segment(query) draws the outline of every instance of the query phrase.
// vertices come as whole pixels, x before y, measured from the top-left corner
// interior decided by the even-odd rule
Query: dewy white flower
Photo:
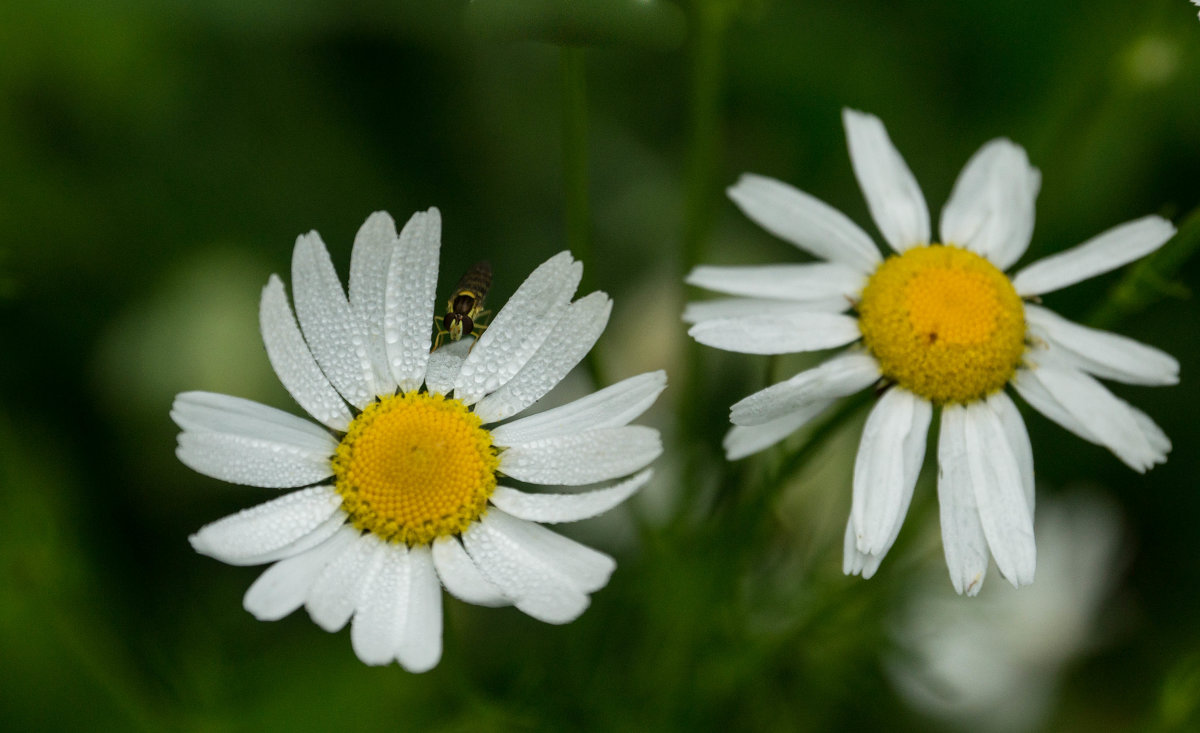
[[[912,705],[936,717],[958,724],[962,730],[1006,732],[1042,729],[1053,704],[1063,669],[1078,655],[1095,649],[1097,620],[1117,578],[1121,557],[1122,522],[1116,510],[1098,494],[1075,492],[1047,502],[1037,530],[1042,581],[1021,592],[998,585],[989,587],[975,603],[968,604],[925,581],[899,611],[890,631],[899,650],[885,658],[885,668],[895,687]]]
[[[1079,325],[1027,300],[1108,271],[1153,252],[1175,234],[1172,224],[1154,215],[1119,225],[1069,250],[1033,263],[1010,278],[1003,273],[1023,255],[1031,238],[1040,176],[1021,147],[1003,138],[989,142],[969,159],[940,218],[941,244],[932,243],[929,212],[917,182],[876,117],[847,109],[843,115],[853,167],[876,225],[897,255],[884,259],[868,234],[832,207],[782,182],[748,173],[729,189],[730,198],[755,222],[823,262],[743,267],[696,267],[687,282],[737,297],[690,304],[684,314],[692,337],[703,344],[743,353],[776,354],[850,346],[823,364],[734,403],[725,448],[731,461],[772,446],[843,397],[881,382],[886,389],[867,420],[855,464],[851,513],[845,536],[845,572],[871,577],[896,539],[921,468],[934,406],[940,407],[938,489],[945,556],[955,589],[973,595],[982,585],[990,552],[1002,574],[1016,586],[1031,583],[1035,568],[1033,461],[1030,441],[1017,408],[1004,389],[1007,384],[1043,414],[1084,439],[1105,446],[1139,473],[1165,460],[1171,442],[1148,416],[1107,391],[1094,377],[1144,385],[1168,385],[1178,382],[1178,362],[1166,353],[1123,337]]]
[[[648,464],[662,452],[658,431],[628,424],[650,406],[667,383],[663,371],[633,377],[564,406],[490,427],[522,412],[557,384],[587,353],[605,328],[612,305],[601,291],[571,302],[583,269],[566,251],[551,258],[529,275],[477,342],[468,337],[430,353],[441,230],[440,213],[432,209],[413,216],[398,236],[388,213],[374,213],[354,240],[347,299],[325,247],[315,231],[297,238],[292,265],[295,318],[279,277],[272,276],[263,292],[259,317],[267,354],[284,387],[321,425],[257,403],[221,394],[190,392],[178,395],[170,415],[181,428],[177,453],[183,463],[208,476],[241,484],[298,490],[203,527],[189,539],[197,551],[234,565],[272,564],[246,592],[244,607],[261,620],[278,620],[304,605],[317,625],[332,632],[350,622],[353,651],[366,664],[398,663],[414,673],[434,668],[442,654],[441,588],[469,603],[493,606],[509,604],[538,619],[559,625],[577,618],[614,569],[613,559],[539,525],[594,517],[624,501],[650,479]],[[528,492],[496,483],[504,477],[525,483],[584,487],[583,491]]]

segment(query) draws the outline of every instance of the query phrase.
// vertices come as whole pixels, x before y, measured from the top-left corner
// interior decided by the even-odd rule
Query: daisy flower
[[[1165,460],[1171,442],[1149,417],[1108,391],[1095,377],[1142,385],[1176,384],[1179,364],[1168,354],[1124,337],[1078,325],[1033,302],[1037,297],[1124,265],[1159,248],[1175,231],[1170,223],[1154,215],[1119,225],[1073,248],[1031,264],[1010,277],[1006,273],[1028,248],[1041,176],[1020,146],[1002,138],[987,143],[967,162],[941,215],[941,243],[931,241],[929,213],[919,186],[877,117],[846,109],[843,114],[852,165],[874,221],[895,254],[884,259],[870,237],[843,214],[811,196],[775,180],[747,173],[727,192],[745,214],[767,230],[824,261],[812,263],[738,267],[697,266],[687,278],[691,284],[737,297],[690,304],[684,315],[693,338],[706,345],[742,353],[779,354],[850,346],[824,363],[734,403],[725,448],[731,461],[772,446],[846,395],[877,385],[881,394],[866,423],[855,462],[851,513],[845,536],[844,572],[872,576],[897,536],[925,455],[927,433],[936,407],[940,409],[938,491],[945,558],[956,591],[973,595],[980,590],[991,553],[1002,575],[1017,587],[1032,582],[1035,568],[1033,461],[1029,437],[1006,385],[1049,418],[1085,440],[1104,446],[1139,473]]]
[[[612,558],[540,526],[592,517],[624,501],[650,478],[648,466],[662,451],[657,430],[627,424],[650,406],[665,386],[664,372],[644,373],[557,408],[509,421],[553,388],[587,353],[605,328],[612,304],[602,291],[571,302],[583,269],[566,251],[548,259],[527,278],[477,341],[467,337],[430,353],[441,230],[440,213],[432,209],[414,215],[397,237],[392,217],[381,211],[370,216],[357,234],[351,258],[348,299],[318,233],[298,237],[292,263],[295,317],[280,279],[272,275],[263,292],[259,317],[267,355],[282,384],[317,423],[238,397],[202,392],[180,393],[170,414],[181,429],[177,454],[184,464],[210,477],[250,486],[299,489],[205,526],[189,539],[197,551],[233,565],[273,564],[248,588],[243,606],[260,620],[278,620],[303,605],[318,626],[333,632],[350,623],[353,651],[366,664],[398,663],[414,673],[434,668],[442,652],[441,588],[469,603],[491,606],[511,605],[539,620],[560,625],[578,617],[615,568]],[[500,482],[586,487],[558,492],[529,492]]]

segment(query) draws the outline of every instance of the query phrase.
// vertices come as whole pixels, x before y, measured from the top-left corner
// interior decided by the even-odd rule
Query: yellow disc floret
[[[972,402],[1003,388],[1020,364],[1025,347],[1024,307],[1010,280],[995,266],[975,253],[948,244],[916,247],[886,260],[870,278],[858,305],[859,323],[866,346],[878,360],[883,375],[916,394],[938,404]]]
[[[412,392],[386,397],[370,405],[353,420],[332,460],[337,492],[343,497],[343,507],[354,525],[389,541],[403,542],[410,546],[427,544],[439,537],[460,533],[482,515],[496,486],[497,454],[488,431],[481,428],[481,420],[458,400],[435,394]]]

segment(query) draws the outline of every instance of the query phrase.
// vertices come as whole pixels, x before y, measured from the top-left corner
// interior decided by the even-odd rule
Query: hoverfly
[[[489,261],[480,261],[471,266],[458,282],[451,298],[447,304],[447,311],[437,324],[438,330],[432,350],[439,348],[447,334],[451,341],[458,341],[465,335],[472,335],[477,328],[481,331],[487,326],[477,323],[479,319],[489,316],[490,311],[483,310],[483,304],[492,280],[492,270]]]

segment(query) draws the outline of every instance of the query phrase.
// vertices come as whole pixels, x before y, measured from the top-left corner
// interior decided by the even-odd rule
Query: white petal
[[[868,277],[862,272],[838,263],[819,262],[803,264],[783,264],[740,266],[700,266],[693,269],[685,279],[688,284],[726,294],[793,301],[805,301],[843,298],[848,302],[860,294]]]
[[[993,557],[1002,575],[1016,587],[1032,584],[1036,565],[1036,554],[1032,515],[1026,498],[1018,465],[999,419],[986,402],[976,402],[967,406],[963,429],[969,475],[973,487],[981,524]]]
[[[315,418],[331,428],[344,431],[352,420],[352,416],[344,400],[332,386],[314,359],[295,321],[282,281],[272,274],[263,290],[260,306],[260,327],[269,360],[280,381],[300,406]]]
[[[411,581],[408,603],[408,618],[396,654],[399,662],[408,672],[421,673],[434,668],[442,657],[442,613],[441,590],[428,546],[418,546],[409,552]]]
[[[310,588],[305,601],[306,608],[313,621],[324,630],[331,632],[337,631],[349,621],[360,599],[360,588],[368,587],[381,562],[388,547],[372,534],[363,534],[356,537],[323,568]]]
[[[865,579],[869,579],[874,576],[891,546],[890,542],[880,554],[871,554],[863,553],[858,549],[856,535],[852,518],[847,521],[844,540],[843,572],[847,575],[859,575]]]
[[[464,545],[479,569],[509,597],[520,610],[544,622],[559,624],[573,620],[585,610],[589,602],[587,594],[604,586],[616,564],[611,558],[535,524],[511,517],[498,509],[490,509],[479,522],[471,525],[463,536]]]
[[[313,548],[275,563],[260,575],[247,591],[243,600],[243,607],[260,621],[274,621],[285,617],[303,605],[308,592],[316,578],[326,565],[351,542],[358,532],[344,525],[341,530]]]
[[[942,212],[940,227],[942,242],[963,247],[988,259],[1002,271],[1011,266],[1027,249],[1034,227],[1036,198],[1040,187],[1040,173],[1031,166],[1023,148],[1005,139],[997,139],[985,144],[967,163],[955,184],[949,201]]]
[[[1021,270],[1013,279],[1013,285],[1022,297],[1045,294],[1109,271],[1140,258],[1156,250],[1174,235],[1175,229],[1171,223],[1157,216],[1147,216],[1112,228],[1071,249],[1042,259]]]
[[[902,524],[924,456],[926,437],[933,410],[929,402],[898,387],[893,387],[882,396],[868,418],[863,433],[855,463],[851,515],[854,522],[858,549],[863,553],[881,556],[894,541]]]
[[[323,453],[289,444],[228,434],[201,432],[184,432],[179,435],[176,454],[180,461],[190,468],[209,477],[238,484],[270,488],[292,488],[309,485],[329,478],[333,473],[330,461],[332,450]]]
[[[427,362],[431,359],[430,352],[440,251],[441,219],[439,209],[430,207],[427,211],[414,214],[404,226],[388,268],[384,318],[383,322],[387,356],[392,374],[402,393],[418,389],[426,375]]]
[[[767,323],[781,316],[795,316],[806,313],[819,312],[835,313],[844,312],[852,306],[852,301],[842,296],[837,296],[820,300],[796,301],[771,300],[760,298],[723,298],[704,301],[694,301],[686,304],[682,317],[683,322],[690,324],[725,318],[760,317]]]
[[[981,523],[969,466],[965,436],[966,409],[960,405],[947,405],[942,408],[941,426],[938,448],[938,497],[944,554],[952,583],[956,593],[976,596],[981,589],[989,563],[988,545]]]
[[[877,362],[868,353],[850,352],[832,358],[817,367],[804,371],[785,381],[771,386],[749,396],[734,404],[731,409],[731,421],[738,425],[756,425],[774,420],[794,412],[808,409],[813,403],[822,403],[860,391],[878,380],[881,376]]]
[[[475,338],[471,336],[465,336],[458,341],[446,343],[429,354],[425,378],[425,384],[430,392],[446,395],[450,394],[454,389],[454,382],[463,363],[475,342]]]
[[[443,585],[450,594],[468,603],[484,606],[501,606],[508,605],[512,602],[505,597],[498,587],[484,576],[462,546],[456,537],[442,537],[434,541],[432,548],[432,560]]]
[[[1048,309],[1027,303],[1025,309],[1027,321],[1036,335],[1040,336],[1054,348],[1066,352],[1062,355],[1075,367],[1099,377],[1132,384],[1149,385],[1172,385],[1178,383],[1179,364],[1171,355],[1157,349],[1123,336],[1077,324],[1059,316]]]
[[[602,488],[574,494],[552,493],[529,493],[506,487],[498,486],[490,498],[491,503],[513,516],[521,519],[543,523],[573,522],[599,515],[623,502],[649,480],[653,472],[648,469],[627,480]]]
[[[988,405],[1000,420],[1009,446],[1016,460],[1023,490],[1030,516],[1035,516],[1035,489],[1032,447],[1025,424],[1015,403],[1002,391],[995,393],[987,398]]]
[[[1138,427],[1147,441],[1154,450],[1165,456],[1172,450],[1172,444],[1169,438],[1165,433],[1150,417],[1140,410],[1125,403],[1128,410],[1133,414]]]
[[[892,143],[882,122],[875,116],[844,108],[843,119],[853,168],[873,218],[886,241],[899,253],[913,246],[927,244],[930,239],[930,225],[928,209],[918,183],[900,154]]]
[[[301,329],[312,353],[325,375],[346,400],[360,409],[376,396],[374,367],[368,351],[366,335],[356,313],[351,309],[325,246],[316,231],[298,237],[293,256],[292,271],[295,306]]]
[[[495,446],[510,446],[592,429],[619,427],[627,424],[647,410],[666,386],[666,373],[660,370],[629,378],[570,403],[490,429]]]
[[[321,486],[293,492],[206,525],[188,539],[196,551],[234,565],[258,564],[262,555],[275,552],[305,537],[323,525],[341,506],[341,497],[329,487]]]
[[[1043,363],[1034,370],[1019,370],[1015,384],[1022,395],[1047,416],[1088,440],[1105,446],[1122,461],[1138,472],[1144,472],[1154,465],[1165,461],[1166,454],[1152,446],[1129,405],[1116,397],[1093,378],[1084,373],[1065,366]],[[1040,396],[1034,390],[1028,396],[1023,389],[1022,379],[1035,379],[1059,407],[1044,410],[1044,404],[1036,401]],[[1067,423],[1058,419],[1064,410],[1073,419]],[[1084,426],[1086,433],[1073,429],[1080,425]]]
[[[496,316],[466,358],[455,380],[455,396],[466,404],[473,404],[511,379],[538,349],[558,320],[565,312],[567,303],[574,293],[582,274],[582,264],[574,261],[568,252],[561,252],[540,265],[522,284]]]
[[[731,461],[738,460],[763,450],[781,441],[798,429],[822,413],[835,402],[832,400],[824,402],[813,402],[807,408],[761,424],[750,426],[735,425],[725,436],[722,443],[727,459]]]
[[[803,312],[789,315],[778,315],[766,320],[759,315],[705,321],[692,326],[687,333],[700,343],[728,351],[757,354],[779,354],[818,350],[845,345],[862,337],[855,317],[837,313]]]
[[[362,587],[360,599],[355,608],[351,625],[351,641],[354,652],[363,663],[370,665],[386,665],[395,658],[408,621],[408,610],[411,591],[411,564],[407,547],[402,544],[379,543],[384,546],[378,568],[370,582]]]
[[[372,213],[360,228],[356,236],[351,257],[349,284],[349,302],[358,317],[367,341],[367,351],[373,365],[375,383],[379,394],[395,392],[396,384],[390,373],[384,342],[384,312],[385,292],[388,282],[388,266],[397,242],[395,223],[388,213],[380,211]]]
[[[476,404],[474,411],[485,424],[505,419],[530,406],[561,381],[585,356],[605,329],[613,305],[607,295],[601,292],[594,292],[570,305],[541,345],[530,359],[512,379]]]
[[[1089,428],[1074,417],[1046,388],[1034,374],[1035,368],[1019,368],[1011,383],[1020,395],[1032,406],[1042,414],[1074,434],[1092,443],[1100,444],[1100,440]]]
[[[251,400],[211,392],[193,391],[178,394],[171,409],[171,418],[185,431],[219,433],[266,440],[287,444],[308,452],[330,454],[337,447],[337,441],[325,430],[307,420]]]
[[[662,453],[662,445],[658,430],[636,425],[611,428],[601,428],[523,443],[509,447],[501,453],[499,470],[503,474],[521,481],[543,484],[581,485],[613,479],[643,468]]]
[[[843,264],[862,273],[872,272],[882,259],[877,247],[866,233],[843,214],[825,203],[781,181],[753,174],[743,174],[735,185],[726,190],[728,195],[745,214],[769,232],[820,258]]]

